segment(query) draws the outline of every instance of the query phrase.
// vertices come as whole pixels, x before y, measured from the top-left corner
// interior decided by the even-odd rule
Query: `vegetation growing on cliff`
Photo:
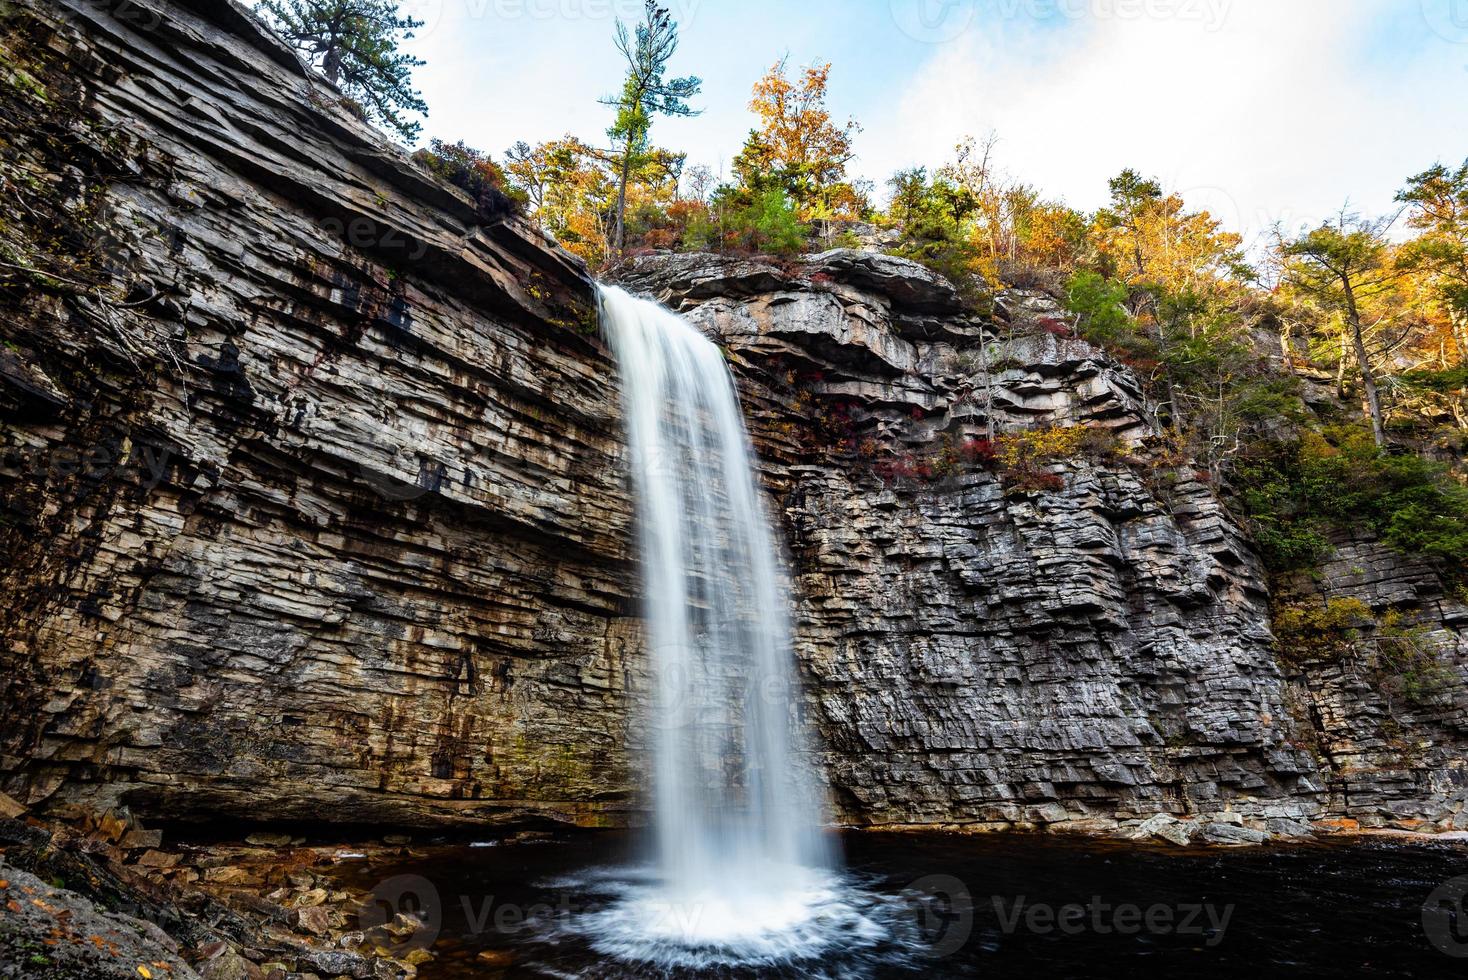
[[[1290,442],[1264,442],[1252,448],[1237,470],[1236,483],[1266,560],[1278,571],[1310,567],[1328,554],[1330,530],[1363,525],[1402,550],[1443,558],[1461,568],[1462,557],[1468,554],[1468,490],[1453,478],[1449,467],[1415,454],[1386,452],[1375,445],[1371,432],[1359,425],[1332,425],[1320,431],[1307,430]]]
[[[430,149],[421,150],[414,154],[414,160],[430,172],[465,191],[475,202],[481,217],[488,223],[498,220],[510,213],[524,208],[529,198],[524,191],[511,185],[504,169],[487,154],[463,143],[449,144],[434,139]]]
[[[1282,661],[1295,671],[1323,664],[1337,664],[1366,678],[1384,697],[1389,710],[1399,698],[1414,706],[1431,706],[1456,679],[1445,650],[1426,629],[1410,624],[1399,611],[1390,610],[1378,617],[1366,603],[1356,597],[1343,597],[1296,605],[1285,605],[1274,610],[1273,624]]]
[[[148,162],[126,135],[95,125],[85,114],[86,89],[67,72],[62,57],[0,17],[0,47],[5,67],[0,69],[0,192],[12,209],[0,217],[0,293],[8,310],[32,308],[42,295],[59,300],[72,318],[111,338],[134,368],[177,367],[178,344],[138,319],[137,312],[167,308],[174,284],[134,279],[130,273],[131,256],[148,247],[170,247],[178,233],[133,216],[123,221],[108,198],[114,183],[134,178]],[[45,350],[46,344],[13,334],[0,357]]]
[[[400,41],[410,39],[425,22],[399,15],[398,0],[261,0],[260,9],[283,39],[298,49],[371,120],[387,127],[411,144],[421,131],[421,124],[406,118],[405,113],[427,114],[427,105],[412,85],[411,70],[426,63],[399,50]]]

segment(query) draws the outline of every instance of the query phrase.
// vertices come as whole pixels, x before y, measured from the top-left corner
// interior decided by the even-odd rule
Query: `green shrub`
[[[981,249],[965,228],[965,220],[978,205],[964,189],[943,178],[930,179],[924,167],[896,174],[889,182],[894,191],[890,214],[898,223],[902,238],[891,251],[896,255],[921,263],[949,281],[968,304],[975,305],[983,299],[979,281],[986,272]]]
[[[1293,423],[1300,423],[1308,417],[1308,411],[1301,398],[1301,384],[1298,378],[1291,376],[1261,376],[1242,384],[1237,395],[1237,411],[1242,418],[1253,423],[1277,421],[1281,420]]]
[[[763,253],[788,256],[798,254],[806,248],[807,230],[800,222],[795,207],[785,192],[779,189],[770,189],[748,195],[730,210],[728,236],[734,245]]]
[[[1435,703],[1456,678],[1441,646],[1425,627],[1406,625],[1400,612],[1390,611],[1377,620],[1368,606],[1357,597],[1330,598],[1324,605],[1313,604],[1275,608],[1273,622],[1280,661],[1296,669],[1313,662],[1338,662],[1352,657],[1389,702],[1399,695],[1420,706]]]
[[[527,201],[525,192],[512,186],[504,170],[494,162],[489,154],[475,149],[462,142],[451,144],[435,139],[429,149],[419,150],[412,158],[431,173],[465,191],[473,198],[482,218],[492,221],[514,211],[523,211]]]
[[[1461,570],[1468,561],[1468,490],[1453,480],[1445,466],[1415,454],[1397,455],[1377,449],[1369,431],[1357,426],[1331,426],[1320,432],[1306,432],[1294,443],[1270,443],[1252,452],[1236,469],[1236,493],[1270,567],[1277,571],[1308,567],[1329,553],[1325,535],[1332,529],[1372,531],[1401,551],[1443,559],[1453,570]]]
[[[1425,369],[1406,372],[1398,379],[1403,385],[1412,388],[1444,394],[1460,391],[1468,387],[1468,365],[1459,365],[1445,370],[1429,370]]]
[[[1293,666],[1317,660],[1338,661],[1353,651],[1361,636],[1360,629],[1374,622],[1370,608],[1357,597],[1330,599],[1325,605],[1291,606],[1275,609],[1273,625],[1281,660]]]
[[[707,207],[698,202],[698,208],[685,208],[680,215],[676,205],[670,211],[683,218],[684,224],[680,240],[680,247],[685,251],[704,251],[719,244],[719,229]]]
[[[1067,286],[1067,307],[1077,318],[1077,332],[1086,340],[1105,346],[1134,338],[1137,333],[1137,325],[1125,308],[1128,292],[1127,287],[1090,270],[1079,270]]]
[[[1124,306],[1130,294],[1127,287],[1090,270],[1082,269],[1072,277],[1067,287],[1066,307],[1076,318],[1076,334],[1088,342],[1102,348],[1133,369],[1145,384],[1155,380],[1165,363],[1162,348],[1146,334]]]
[[[1387,613],[1380,622],[1375,644],[1376,650],[1370,666],[1378,686],[1389,695],[1399,693],[1416,705],[1429,705],[1437,701],[1457,676],[1447,661],[1442,648],[1425,627],[1404,625],[1400,613],[1393,611]]]

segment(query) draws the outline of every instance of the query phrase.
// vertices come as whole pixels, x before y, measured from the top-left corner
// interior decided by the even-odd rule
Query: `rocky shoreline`
[[[433,958],[427,944],[414,941],[423,924],[409,914],[380,912],[370,892],[337,885],[331,870],[346,861],[410,859],[406,836],[346,846],[304,846],[304,839],[269,831],[250,833],[237,842],[164,844],[161,833],[110,815],[69,826],[0,821],[0,900],[9,912],[0,925],[0,977],[8,967],[25,966],[27,977],[201,978],[205,980],[305,980],[342,977],[357,980],[394,980],[416,976],[418,966]]]

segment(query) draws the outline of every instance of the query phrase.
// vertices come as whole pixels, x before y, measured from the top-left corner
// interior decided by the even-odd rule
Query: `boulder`
[[[1265,832],[1229,823],[1214,822],[1207,825],[1204,829],[1204,836],[1211,843],[1240,846],[1264,844],[1271,836]]]

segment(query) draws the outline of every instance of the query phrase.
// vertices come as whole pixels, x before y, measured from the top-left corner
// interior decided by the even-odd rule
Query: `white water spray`
[[[776,559],[776,543],[753,477],[750,447],[730,375],[720,350],[681,317],[614,287],[601,289],[602,322],[621,374],[656,686],[652,724],[654,815],[658,859],[654,887],[636,889],[609,915],[618,921],[616,953],[650,958],[677,961],[689,950],[723,951],[714,959],[766,961],[814,952],[821,942],[811,923],[831,914],[832,857],[821,835],[819,795],[794,728],[797,698],[787,605]]]

